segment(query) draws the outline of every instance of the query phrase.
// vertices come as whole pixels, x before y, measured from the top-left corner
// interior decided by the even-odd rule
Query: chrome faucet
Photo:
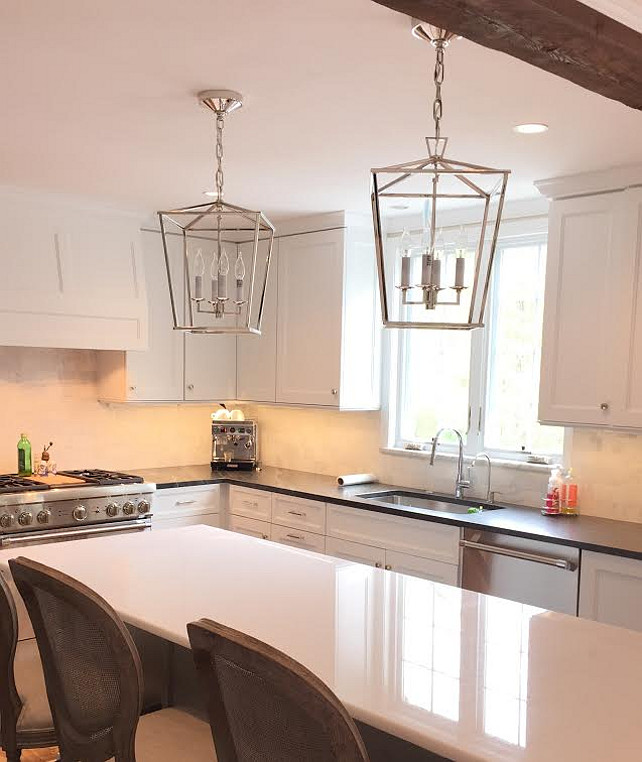
[[[490,503],[494,502],[494,494],[491,490],[491,483],[492,463],[488,453],[482,452],[477,454],[471,463],[469,470],[469,483],[471,483],[471,473],[473,468],[475,467],[478,460],[483,459],[487,461],[487,477],[486,502]]]
[[[457,436],[458,442],[458,454],[457,471],[455,483],[455,497],[460,498],[464,497],[463,490],[470,487],[470,481],[463,478],[463,468],[464,464],[463,449],[463,438],[460,432],[454,428],[444,427],[439,430],[433,439],[430,460],[430,466],[434,465],[436,449],[440,435],[445,431],[451,431]]]

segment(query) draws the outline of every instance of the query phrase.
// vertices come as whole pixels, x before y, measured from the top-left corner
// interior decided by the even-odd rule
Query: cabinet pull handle
[[[377,562],[374,564],[375,568],[382,568],[382,564],[379,562]]]
[[[176,501],[175,505],[188,505],[196,503],[198,501],[191,499],[193,500],[188,500]]]
[[[607,411],[609,408],[609,404],[605,402],[604,402],[600,404],[600,409],[603,411]]]
[[[385,567],[386,570],[392,570],[392,566],[388,564],[386,564]]]
[[[306,515],[305,513],[294,511],[288,511],[288,514],[300,517],[305,517]]]
[[[300,535],[293,534],[287,533],[289,534],[285,534],[286,538],[302,541],[306,538]]]

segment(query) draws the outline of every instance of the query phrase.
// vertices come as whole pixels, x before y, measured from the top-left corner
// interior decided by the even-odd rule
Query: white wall
[[[210,457],[210,405],[107,405],[97,402],[96,354],[92,351],[12,348],[0,348],[0,474],[16,470],[16,446],[21,430],[28,433],[36,454],[45,442],[54,441],[53,456],[62,468],[97,467],[127,469],[207,463]],[[432,469],[425,458],[380,453],[380,417],[378,413],[342,413],[317,409],[246,406],[246,414],[256,414],[260,423],[261,459],[267,465],[305,470],[336,476],[340,473],[374,471],[382,481],[401,485],[450,492],[454,483],[455,460],[440,458]],[[642,522],[642,499],[638,491],[642,480],[642,435],[576,429],[572,435],[568,460],[574,466],[580,485],[581,506],[583,513]],[[493,471],[493,488],[499,491],[501,500],[537,506],[546,484],[547,472],[497,467]],[[483,492],[485,474],[480,470]]]

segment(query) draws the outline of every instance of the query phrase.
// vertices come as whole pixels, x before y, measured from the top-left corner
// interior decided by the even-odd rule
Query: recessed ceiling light
[[[396,204],[392,204],[391,203],[390,208],[396,210],[406,210],[409,208],[409,204],[398,203]]]
[[[546,132],[549,128],[547,124],[541,123],[526,123],[517,125],[512,129],[517,133],[524,134],[537,134]]]
[[[207,190],[203,192],[205,196],[210,197],[217,197],[218,194],[216,190]]]

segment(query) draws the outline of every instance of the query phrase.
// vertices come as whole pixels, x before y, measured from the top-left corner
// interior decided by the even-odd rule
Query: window
[[[538,425],[537,417],[546,242],[542,221],[535,225],[532,220],[520,223],[525,228],[541,228],[533,232],[517,232],[518,221],[510,221],[506,226],[512,234],[501,238],[498,244],[485,320],[485,328],[469,332],[416,330],[398,331],[391,341],[392,353],[397,359],[397,374],[391,389],[391,444],[398,447],[419,446],[429,442],[440,427],[454,427],[464,434],[467,454],[474,454],[483,449],[501,457],[526,458],[529,454],[557,455],[562,453],[563,428]],[[455,435],[444,435],[443,441],[455,443]]]

